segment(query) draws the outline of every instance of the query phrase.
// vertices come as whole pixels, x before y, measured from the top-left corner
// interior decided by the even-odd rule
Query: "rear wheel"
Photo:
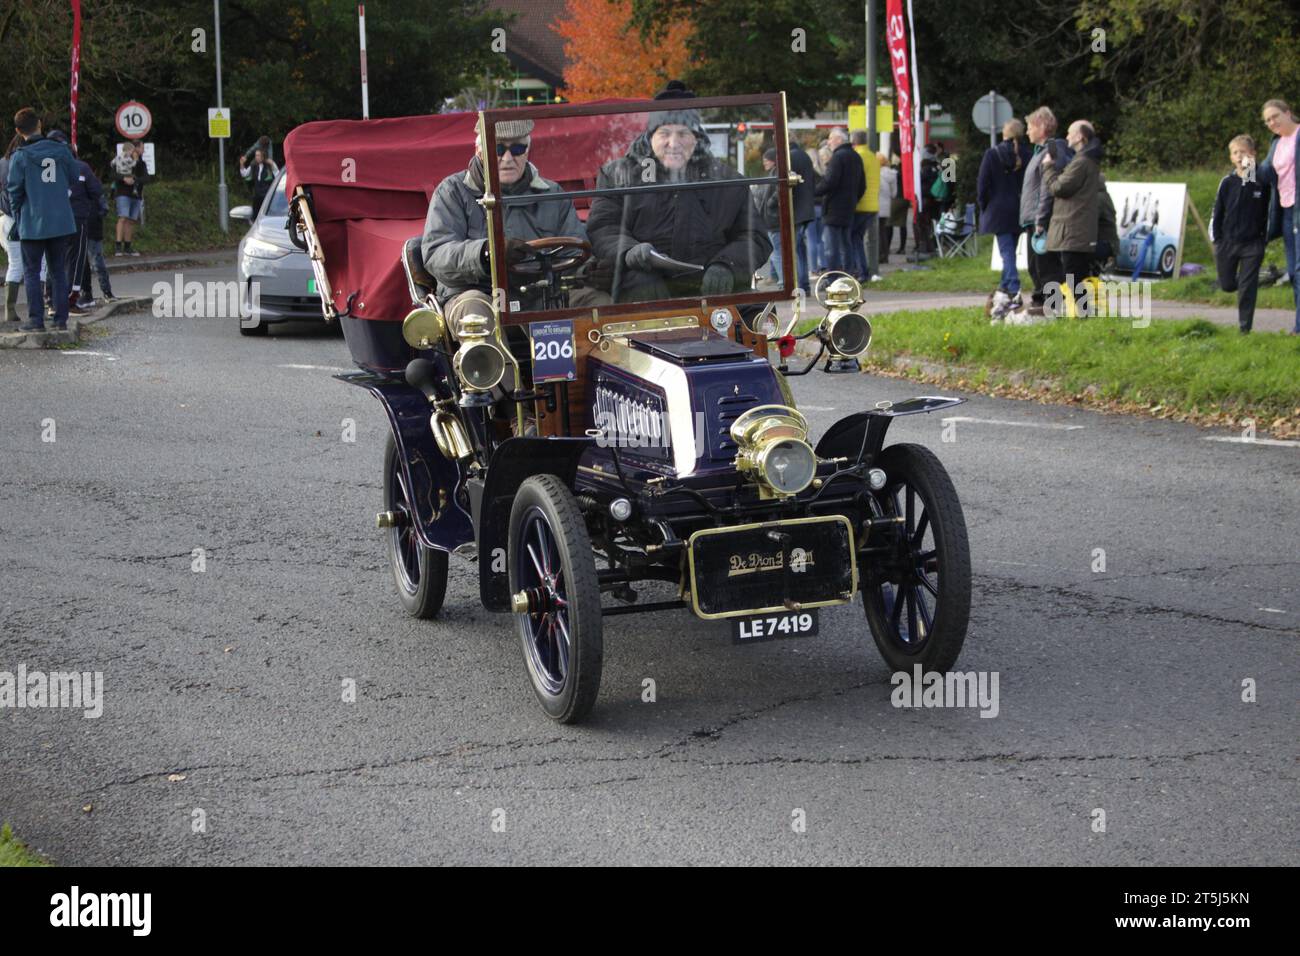
[[[527,600],[527,611],[515,612],[527,673],[544,712],[561,724],[581,721],[593,708],[599,689],[603,658],[603,643],[599,588],[592,548],[584,519],[569,489],[553,474],[529,477],[519,488],[511,510],[508,561],[510,594]]]
[[[877,648],[893,670],[909,670],[918,662],[925,671],[946,671],[956,662],[965,638],[969,617],[971,582],[968,539],[961,505],[951,479],[935,455],[922,445],[902,444],[887,447],[876,461],[889,480],[880,497],[887,516],[903,519],[880,535],[893,546],[887,558],[871,560],[863,576],[863,604]]]
[[[386,530],[387,549],[400,603],[411,616],[422,619],[432,618],[441,609],[445,596],[448,573],[448,552],[426,547],[419,539],[415,524],[417,519],[412,497],[403,475],[394,437],[389,433],[384,458],[384,508],[394,516],[393,525]]]

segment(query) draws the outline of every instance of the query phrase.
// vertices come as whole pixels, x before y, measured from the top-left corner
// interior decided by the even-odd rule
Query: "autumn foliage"
[[[680,21],[669,24],[662,40],[648,45],[642,41],[638,30],[628,25],[632,10],[631,0],[568,0],[565,17],[560,18],[549,27],[565,39],[565,54],[569,62],[564,72],[562,96],[574,102],[609,97],[652,97],[670,79],[680,76],[690,62],[686,44],[693,29],[689,22]]]

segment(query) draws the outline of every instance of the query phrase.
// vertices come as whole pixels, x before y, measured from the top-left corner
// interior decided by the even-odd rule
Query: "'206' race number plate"
[[[570,319],[529,323],[529,332],[532,354],[534,383],[558,381],[569,382],[576,380],[576,357],[574,341],[574,325]]]
[[[786,638],[812,636],[818,633],[818,613],[816,609],[780,612],[752,617],[735,618],[731,620],[733,643],[740,644],[747,644]]]

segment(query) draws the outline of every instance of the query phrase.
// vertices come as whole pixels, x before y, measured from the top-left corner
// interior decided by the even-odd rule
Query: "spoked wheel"
[[[448,554],[444,551],[429,548],[421,543],[415,529],[415,513],[410,492],[401,469],[394,438],[389,434],[386,444],[384,462],[384,508],[395,516],[392,525],[385,532],[388,552],[400,602],[409,614],[417,618],[426,619],[435,616],[444,602],[448,573]]]
[[[524,481],[515,497],[510,520],[509,549],[509,580],[528,675],[541,705],[549,716],[561,723],[574,723],[587,716],[595,702],[601,678],[603,647],[600,595],[591,543],[583,517],[568,488],[554,475],[539,475]]]
[[[919,662],[925,671],[946,671],[955,663],[965,638],[969,616],[971,581],[968,539],[961,506],[951,479],[935,455],[920,445],[902,444],[887,447],[877,460],[889,479],[881,495],[886,515],[904,519],[879,538],[892,544],[890,555],[870,562],[863,579],[863,601],[869,625],[878,648],[893,670],[909,670]]]

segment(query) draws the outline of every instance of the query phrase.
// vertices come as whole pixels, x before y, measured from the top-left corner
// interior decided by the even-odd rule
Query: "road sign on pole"
[[[975,102],[972,112],[972,122],[976,128],[990,135],[991,146],[996,146],[996,134],[1006,122],[1013,118],[1014,113],[1010,101],[992,90]]]
[[[225,159],[224,148],[225,138],[218,137],[219,156],[218,169],[219,173],[218,200],[219,227],[224,234],[229,232],[228,209],[228,191],[225,179]],[[215,52],[217,105],[218,112],[224,109],[222,94],[220,13],[219,4],[220,0],[214,0]]]
[[[151,129],[152,121],[151,113],[147,107],[136,101],[128,101],[117,108],[115,119],[115,126],[120,135],[127,139],[135,140],[145,137]]]
[[[221,108],[208,108],[208,134],[210,138],[226,139],[230,137],[231,121],[230,110]]]

